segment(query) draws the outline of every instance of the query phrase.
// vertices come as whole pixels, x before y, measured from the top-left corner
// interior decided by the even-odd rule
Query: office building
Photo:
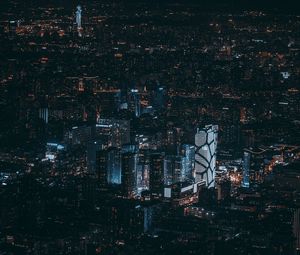
[[[150,155],[150,173],[149,186],[150,190],[152,193],[161,194],[163,190],[164,176],[164,154],[162,153],[154,153]]]
[[[137,89],[131,89],[128,96],[128,109],[132,112],[134,112],[135,116],[138,117],[140,116],[141,112],[140,97],[139,93]]]
[[[101,150],[96,153],[96,162],[97,174],[100,188],[104,188],[107,187],[108,181],[107,183],[108,175],[108,154],[107,150]]]
[[[193,145],[188,144],[184,144],[181,146],[181,150],[180,152],[181,154],[184,158],[185,159],[184,164],[184,179],[187,180],[193,180],[194,178],[194,174],[195,156],[195,146]]]
[[[105,143],[106,143],[106,146],[110,147],[114,147],[121,148],[122,145],[130,143],[130,121],[126,120],[106,119],[99,119],[98,123],[96,125],[96,130],[95,135]]]
[[[137,175],[137,188],[139,195],[142,191],[150,189],[149,188],[149,181],[150,163],[148,150],[147,150],[142,149],[138,151],[138,156]]]
[[[122,161],[122,170],[121,174],[122,182],[122,187],[124,196],[128,197],[132,197],[136,195],[137,190],[136,186],[136,182],[137,178],[136,179],[137,167],[138,157],[136,153],[126,152],[121,155]]]
[[[208,125],[202,129],[198,129],[195,138],[195,181],[198,182],[205,180],[206,182],[206,187],[210,188],[214,187],[215,183],[216,158],[217,142],[217,138],[218,126],[214,125]]]
[[[119,148],[112,147],[108,149],[108,160],[107,164],[108,164],[107,168],[108,172],[107,180],[109,184],[121,184],[121,152]]]
[[[166,88],[162,86],[160,86],[154,91],[153,96],[153,105],[154,109],[159,111],[160,110],[164,109],[166,105],[166,94],[167,96]]]
[[[293,232],[295,239],[295,243],[296,253],[297,255],[300,254],[300,209],[298,208],[297,207],[294,211],[293,220]]]
[[[82,9],[80,5],[77,6],[76,15],[76,21],[77,29],[81,29],[82,27],[82,20],[81,22],[82,18]]]
[[[91,141],[87,143],[87,168],[89,173],[92,174],[96,173],[96,153],[104,148],[101,142],[99,141]]]
[[[250,153],[246,152],[244,152],[243,161],[243,174],[242,187],[249,188],[250,184],[249,174],[250,168]]]
[[[167,155],[164,159],[164,185],[169,185],[173,184],[177,182],[180,182],[184,180],[185,162],[185,158],[181,156],[169,155]]]
[[[43,107],[39,109],[39,118],[43,120],[45,124],[48,124],[48,120],[49,116],[48,109],[47,107]]]
[[[84,145],[88,143],[92,138],[92,128],[89,126],[74,126],[71,131],[70,133],[70,137],[73,145],[75,144],[79,144]]]

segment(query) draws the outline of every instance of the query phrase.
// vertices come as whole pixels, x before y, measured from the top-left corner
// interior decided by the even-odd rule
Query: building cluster
[[[221,12],[217,10],[204,11],[200,5],[157,3],[122,3],[89,1],[73,6],[61,2],[54,6],[31,2],[26,9],[22,1],[9,0],[0,18],[0,254],[92,255],[101,254],[204,254],[294,255],[300,253],[300,174],[299,170],[300,150],[300,67],[300,16],[254,11]]]

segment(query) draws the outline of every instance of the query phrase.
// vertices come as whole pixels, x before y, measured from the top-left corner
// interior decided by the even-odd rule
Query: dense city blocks
[[[263,255],[300,255],[300,11],[292,1],[246,0],[92,0],[73,1],[66,0],[5,0],[0,3],[0,255]]]

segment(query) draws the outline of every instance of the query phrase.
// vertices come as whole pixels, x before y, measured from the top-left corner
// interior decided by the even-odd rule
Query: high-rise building
[[[96,137],[97,137],[105,143],[109,147],[114,147],[121,148],[122,145],[130,143],[130,121],[125,120],[107,119],[99,119],[98,123],[96,125]]]
[[[176,131],[178,131],[174,128],[169,128],[166,132],[166,150],[168,154],[176,154],[177,152],[177,135]]]
[[[108,173],[107,180],[109,184],[121,184],[121,152],[119,148],[116,148],[112,147],[108,149],[108,163],[107,161],[108,167]]]
[[[164,176],[164,154],[162,153],[154,153],[150,155],[150,174],[149,187],[151,192],[154,193],[158,194],[162,194],[163,190]]]
[[[250,153],[246,152],[244,152],[243,161],[243,174],[242,187],[249,188],[250,184],[249,176],[250,166]]]
[[[122,154],[122,174],[121,172],[122,185],[123,191],[125,196],[130,197],[134,196],[135,195],[137,191],[136,186],[136,179],[137,166],[138,158],[136,153],[127,152]]]
[[[167,155],[164,160],[164,185],[170,185],[175,183],[178,182],[184,181],[185,162],[185,158],[181,156]]]
[[[137,175],[137,188],[139,195],[142,191],[150,189],[149,188],[149,176],[150,168],[149,155],[148,150],[146,150],[142,149],[138,151],[138,156]]]
[[[101,188],[105,188],[107,186],[108,182],[107,183],[108,170],[107,165],[108,167],[108,155],[107,150],[101,150],[97,152],[96,157],[97,174],[98,176],[99,185]]]
[[[153,96],[154,94],[153,101],[153,105],[155,109],[156,110],[160,110],[164,108],[165,108],[166,102],[166,98],[167,92],[165,87],[161,86],[160,86],[154,91]]]
[[[48,112],[48,108],[47,107],[43,107],[39,109],[39,118],[43,120],[45,124],[48,124],[48,116],[49,116]]]
[[[193,180],[194,178],[193,172],[195,163],[195,146],[193,145],[187,144],[183,144],[181,147],[181,154],[185,159],[184,173],[184,179],[187,180]]]
[[[45,157],[46,159],[52,162],[55,162],[57,156],[61,151],[65,150],[65,149],[64,145],[56,143],[49,142],[46,144],[46,148]]]
[[[108,183],[109,184],[121,184],[121,153],[120,149],[112,147],[96,151],[96,169],[98,177],[100,187],[106,187]]]
[[[132,112],[134,112],[135,116],[138,117],[140,116],[141,112],[140,97],[139,93],[137,89],[131,89],[131,90],[128,96],[128,109]]]
[[[198,129],[195,138],[195,181],[198,182],[205,180],[206,182],[206,187],[210,188],[214,187],[215,183],[216,158],[217,138],[218,126],[216,125],[208,125],[202,129]]]
[[[80,5],[77,6],[76,15],[76,21],[77,29],[81,29],[82,27],[82,21],[81,23],[82,15],[82,9]]]
[[[103,149],[102,143],[99,141],[91,141],[87,143],[87,168],[89,173],[92,174],[96,173],[96,166],[97,168],[96,159],[97,161],[96,155],[97,151],[99,151]]]
[[[83,126],[77,127],[79,126],[74,126],[71,131],[70,134],[70,136],[72,144],[85,144],[92,139],[92,130],[91,126]]]
[[[300,209],[298,208],[297,207],[294,211],[293,224],[293,232],[295,239],[295,244],[296,252],[295,254],[299,255],[300,253]]]
[[[100,88],[96,88],[92,90],[94,94],[95,92],[98,99],[101,103],[99,106],[99,115],[104,119],[108,119],[114,117],[119,110],[120,109],[121,101],[121,91],[117,89],[107,89],[105,90]]]

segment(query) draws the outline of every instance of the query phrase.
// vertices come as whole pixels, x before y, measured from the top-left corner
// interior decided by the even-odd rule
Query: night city
[[[0,255],[300,255],[300,8],[291,0],[280,1],[260,0],[1,0],[0,5]]]

